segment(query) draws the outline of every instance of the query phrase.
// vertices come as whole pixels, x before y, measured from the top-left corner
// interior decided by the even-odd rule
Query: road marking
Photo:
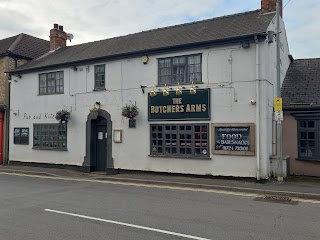
[[[57,177],[49,176],[45,176],[26,174],[16,173],[0,172],[0,174],[11,175],[26,177],[45,179],[61,180],[68,181],[88,182],[97,183],[120,185],[130,186],[143,187],[151,188],[168,189],[186,191],[202,192],[215,193],[229,195],[241,196],[248,197],[260,197],[265,195],[265,193],[257,194],[259,193],[248,193],[231,191],[211,189],[194,188],[188,187],[179,187],[164,185],[149,184],[137,183],[119,182],[121,181],[114,182],[116,181],[100,180],[89,179],[73,178]],[[320,200],[307,199],[297,198],[292,198],[292,200],[301,202],[317,204],[320,204]]]
[[[201,240],[210,240],[210,239],[184,234],[159,229],[142,226],[138,225],[121,222],[110,220],[83,215],[71,213],[60,211],[49,209],[44,209],[45,211],[50,212],[67,215],[91,220],[109,223],[125,226],[135,228],[161,233],[166,234],[182,237],[190,239]]]

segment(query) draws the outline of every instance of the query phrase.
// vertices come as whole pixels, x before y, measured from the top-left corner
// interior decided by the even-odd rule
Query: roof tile
[[[261,14],[259,9],[254,11],[215,18],[191,23],[156,29],[103,40],[66,47],[58,49],[42,58],[31,61],[15,70],[15,72],[32,71],[36,69],[52,67],[65,64],[70,64],[78,62],[129,54],[140,52],[144,52],[174,47],[183,46],[190,44],[210,42],[232,38],[237,38],[250,35],[265,33],[267,28],[275,14]]]

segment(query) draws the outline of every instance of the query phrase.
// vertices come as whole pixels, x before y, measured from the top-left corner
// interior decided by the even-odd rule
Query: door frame
[[[116,174],[117,172],[114,168],[114,161],[112,155],[112,126],[111,115],[106,111],[102,109],[98,109],[98,114],[96,113],[90,112],[87,117],[86,126],[86,155],[85,155],[82,167],[82,171],[85,172],[91,172],[94,168],[94,164],[93,162],[94,160],[91,155],[92,153],[92,148],[91,150],[92,144],[91,140],[92,138],[92,134],[96,134],[92,131],[92,121],[96,119],[99,115],[107,120],[107,147],[106,151],[107,151],[105,162],[106,160],[106,174]]]

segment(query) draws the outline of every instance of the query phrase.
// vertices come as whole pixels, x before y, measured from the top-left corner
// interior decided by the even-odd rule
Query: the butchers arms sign
[[[148,103],[148,117],[149,121],[174,120],[210,120],[210,89],[197,89],[196,94],[190,94],[189,90],[183,90],[181,95],[176,95],[176,92],[170,91],[168,96],[163,96],[160,92],[155,96],[149,96]]]

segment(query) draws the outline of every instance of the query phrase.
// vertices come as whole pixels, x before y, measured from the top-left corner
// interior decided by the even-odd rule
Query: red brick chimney
[[[59,26],[58,24],[54,24],[53,30],[52,28],[50,31],[50,50],[54,50],[58,48],[65,47],[66,47],[67,34],[63,30],[63,26]]]
[[[263,14],[272,12],[276,12],[276,4],[277,0],[261,0],[261,13]],[[282,18],[282,0],[280,0],[280,14]]]

